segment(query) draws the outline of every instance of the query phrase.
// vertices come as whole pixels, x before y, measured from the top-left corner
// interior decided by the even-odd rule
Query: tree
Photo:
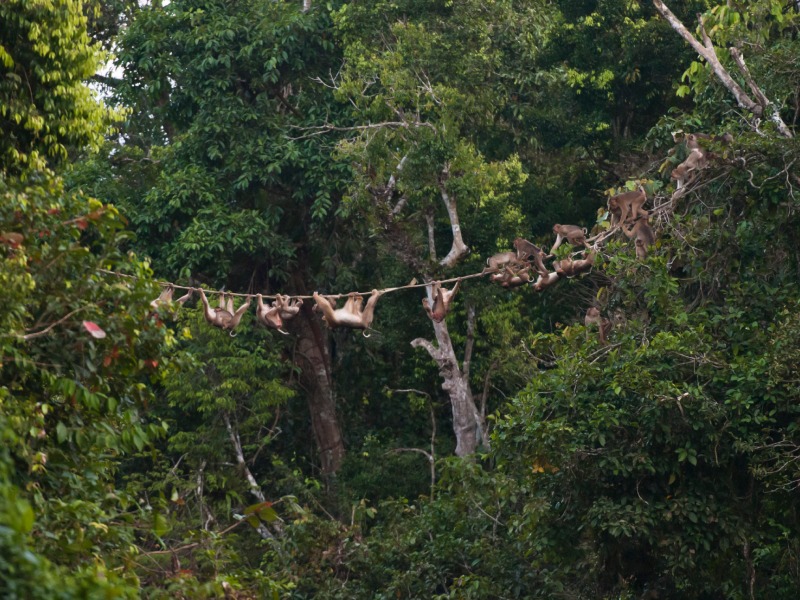
[[[4,136],[0,142],[3,177],[0,186],[0,270],[4,292],[4,309],[0,324],[0,499],[0,592],[7,598],[73,598],[97,595],[135,597],[136,578],[129,569],[133,528],[125,521],[132,500],[115,487],[114,476],[122,455],[138,451],[164,431],[160,423],[149,423],[143,410],[151,396],[144,383],[157,376],[160,354],[167,332],[146,308],[153,290],[146,265],[120,250],[123,222],[116,209],[76,190],[66,191],[56,169],[70,157],[98,145],[109,123],[109,116],[82,81],[96,70],[101,55],[89,42],[80,2],[66,0],[49,2],[11,1],[0,6],[0,17],[4,24],[0,47],[5,72],[0,87]],[[138,278],[122,281],[103,273],[102,269],[120,269]]]
[[[351,284],[355,278],[345,259],[351,237],[341,237],[337,205],[347,168],[345,163],[329,161],[326,139],[297,139],[299,128],[317,120],[321,112],[337,113],[326,88],[312,84],[308,78],[334,67],[338,52],[328,31],[325,10],[300,11],[300,5],[284,3],[211,3],[198,10],[192,2],[174,2],[142,10],[121,40],[120,60],[125,69],[125,83],[117,88],[118,97],[141,115],[126,130],[126,143],[120,152],[132,152],[133,165],[117,164],[129,178],[143,158],[159,164],[157,177],[123,204],[139,237],[138,245],[164,273],[174,278],[183,272],[204,283],[242,290],[310,295],[314,282]],[[306,304],[293,326],[298,338],[294,355],[302,362],[302,379],[323,474],[337,472],[345,453],[337,411],[328,336]]]

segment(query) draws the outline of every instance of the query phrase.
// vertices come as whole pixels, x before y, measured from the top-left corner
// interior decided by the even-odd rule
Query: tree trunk
[[[341,466],[345,452],[340,426],[338,421],[331,375],[331,363],[327,345],[327,334],[320,326],[318,320],[312,312],[310,304],[306,303],[297,318],[297,354],[301,359],[302,376],[308,396],[307,398],[311,421],[312,430],[319,453],[322,475],[335,474]]]
[[[466,456],[474,453],[480,442],[485,440],[485,427],[475,405],[468,379],[468,375],[462,372],[459,366],[445,320],[440,323],[432,321],[437,341],[438,347],[434,346],[430,341],[420,338],[415,339],[410,343],[414,347],[423,347],[435,361],[439,368],[440,374],[444,381],[442,388],[448,393],[451,404],[453,417],[453,427],[457,442],[455,453],[459,456]]]

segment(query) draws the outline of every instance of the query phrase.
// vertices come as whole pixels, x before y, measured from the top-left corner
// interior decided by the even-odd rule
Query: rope
[[[220,294],[225,294],[229,296],[248,298],[256,298],[255,294],[236,293],[232,292],[213,290],[209,290],[196,286],[192,287],[175,284],[167,281],[157,281],[158,285],[165,287],[172,286],[177,290],[198,290],[202,289],[207,295]],[[483,277],[502,270],[497,268],[480,272],[437,281],[442,284],[451,283],[474,278]],[[433,281],[428,283],[414,283],[400,286],[385,288],[378,291],[382,294],[408,289],[423,288],[432,285]],[[97,269],[99,272],[119,277],[137,280],[143,279],[137,276],[121,273],[105,269]],[[361,296],[370,296],[372,291],[366,292],[354,292],[343,294],[324,294],[324,297],[338,299],[347,297],[351,294],[355,294]],[[309,299],[313,299],[313,295],[292,295],[291,298]],[[262,295],[262,297],[268,299],[276,299],[277,295]],[[520,265],[529,265],[530,263],[521,262]]]

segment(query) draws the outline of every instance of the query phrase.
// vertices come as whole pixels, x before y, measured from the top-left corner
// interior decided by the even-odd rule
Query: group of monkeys
[[[531,283],[534,291],[540,291],[553,284],[562,277],[571,277],[590,270],[594,264],[596,254],[586,241],[586,229],[573,225],[556,224],[552,229],[557,239],[547,256],[542,249],[525,239],[517,238],[513,241],[514,251],[498,253],[488,259],[485,272],[492,272],[490,279],[508,289]],[[637,259],[646,259],[648,248],[656,242],[655,233],[648,222],[649,212],[643,208],[647,198],[646,190],[640,185],[637,190],[625,192],[610,197],[607,204],[611,228],[619,227],[626,237],[634,240]],[[671,171],[670,176],[676,183],[676,190],[681,189],[701,171],[709,165],[709,158],[714,156],[700,145],[700,140],[729,144],[734,138],[728,133],[712,136],[707,134],[679,132],[672,137],[679,144],[671,151],[670,156],[680,151],[685,154],[684,160]],[[564,239],[574,246],[580,246],[589,249],[580,259],[567,258],[553,262],[553,272],[547,269],[543,260],[552,257]],[[601,316],[598,307],[590,307],[585,316],[585,327],[598,326],[600,343],[606,345],[606,337],[612,326],[612,321]],[[531,267],[539,277],[534,282],[531,272]],[[430,311],[424,300],[426,311]]]
[[[364,308],[362,295],[354,292],[349,294],[347,300],[342,308],[336,308],[336,301],[314,292],[313,297],[316,303],[315,309],[322,311],[324,320],[329,327],[341,326],[356,329],[368,329],[372,323],[375,305],[382,292],[374,289]],[[233,295],[223,291],[219,293],[219,303],[217,307],[211,306],[202,288],[190,288],[188,293],[174,301],[181,306],[192,297],[195,291],[199,292],[204,310],[204,318],[211,325],[230,332],[235,329],[251,305],[253,296],[247,296],[244,303],[235,310]],[[303,303],[302,299],[278,294],[272,303],[265,304],[262,294],[257,294],[256,316],[258,321],[264,325],[285,334],[283,329],[284,323],[295,317],[299,312]],[[170,282],[162,290],[158,298],[151,302],[151,309],[168,308],[173,301],[175,287]]]
[[[489,258],[484,272],[492,272],[491,280],[507,288],[517,287],[532,282],[534,291],[541,291],[563,277],[570,277],[589,271],[594,265],[596,253],[586,240],[587,229],[574,225],[557,224],[552,227],[556,240],[549,253],[545,254],[544,250],[525,239],[516,238],[513,243],[515,250],[496,254]],[[655,235],[647,220],[649,212],[642,207],[647,199],[646,191],[640,186],[637,190],[622,193],[609,198],[608,205],[612,228],[617,227],[630,239],[634,239],[637,257],[641,259],[647,257],[647,248],[655,243]],[[553,271],[549,271],[544,263],[545,259],[553,257],[555,251],[565,239],[574,246],[588,248],[580,259],[569,257],[553,262]],[[539,277],[534,282],[531,267]]]
[[[513,243],[514,250],[495,254],[489,258],[483,273],[490,274],[490,279],[506,288],[513,288],[531,284],[534,291],[542,291],[564,277],[572,277],[591,270],[595,262],[596,252],[586,240],[587,230],[578,226],[557,224],[553,228],[556,240],[548,255],[538,246],[523,238],[516,238]],[[646,190],[640,185],[637,190],[625,192],[610,197],[607,204],[612,229],[618,227],[628,239],[634,239],[637,258],[644,259],[655,240],[655,235],[648,222],[649,212],[643,208],[647,198]],[[336,308],[336,299],[313,293],[315,304],[312,310],[320,311],[327,326],[367,330],[372,324],[376,303],[383,292],[373,289],[364,307],[364,299],[361,294],[354,292],[348,294],[344,307]],[[701,170],[708,166],[709,153],[700,146],[700,139],[728,144],[732,139],[729,133],[719,136],[688,133],[674,139],[684,145],[688,156],[670,172],[679,190]],[[253,296],[247,296],[245,302],[235,309],[233,295],[227,292],[220,292],[219,306],[211,307],[202,288],[190,288],[187,294],[175,300],[181,306],[198,290],[204,309],[204,317],[209,324],[232,333],[251,304]],[[257,321],[284,334],[283,325],[299,313],[304,300],[278,294],[272,303],[265,305],[262,294],[257,294]],[[427,285],[427,297],[422,300],[423,307],[429,318],[436,322],[444,321],[460,283],[458,279],[452,289],[447,290],[437,280]],[[612,322],[602,317],[598,308],[590,307],[585,316],[585,326],[598,326],[600,342],[604,345]],[[584,248],[581,258],[566,257],[553,262],[553,272],[545,266],[545,260],[553,257],[556,250],[565,240],[574,246]],[[158,298],[150,303],[154,310],[171,305],[175,289],[171,283],[165,286]]]

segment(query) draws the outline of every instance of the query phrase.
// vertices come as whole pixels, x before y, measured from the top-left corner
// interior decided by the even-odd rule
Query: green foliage
[[[81,82],[95,73],[101,58],[100,50],[90,45],[80,0],[14,0],[0,4],[0,21],[4,24],[0,40],[0,62],[2,66],[0,82],[0,126],[4,133],[0,142],[0,171],[13,176],[29,169],[35,170],[64,161],[69,151],[89,146],[97,147],[104,132],[101,124],[109,122],[110,113],[94,100],[92,92]]]
[[[0,481],[0,523],[5,527],[3,543],[17,549],[2,567],[9,597],[83,597],[94,594],[129,595],[132,580],[126,572],[111,574],[107,565],[118,566],[130,553],[131,528],[112,524],[129,509],[125,495],[116,493],[112,480],[121,454],[140,450],[164,431],[160,424],[147,422],[141,410],[150,397],[147,382],[156,375],[165,329],[145,309],[153,291],[145,265],[119,252],[122,222],[115,209],[77,193],[67,193],[53,174],[29,172],[25,184],[4,181],[0,186],[0,231],[25,231],[21,244],[3,248],[2,269],[7,309],[2,325],[0,388],[0,411],[4,449]],[[144,280],[140,283],[123,282],[97,271],[109,267],[136,272]],[[29,587],[24,574],[38,568],[47,574]],[[105,334],[99,340],[91,335],[86,323],[96,323]],[[59,567],[74,571],[61,587]],[[89,561],[93,553],[103,556]]]
[[[119,140],[70,169],[66,183],[40,167],[98,143],[106,121],[80,82],[98,67],[78,2],[10,2],[0,9],[6,29],[0,42],[4,180],[0,185],[0,285],[5,293],[0,332],[0,593],[17,598],[133,597],[472,598],[794,597],[799,586],[796,504],[798,436],[798,143],[739,120],[727,95],[648,2],[339,2],[302,12],[300,3],[178,0],[139,7],[122,0],[92,5],[93,36],[106,44],[123,21],[117,48],[124,74],[110,101],[132,109]],[[642,262],[622,236],[606,243],[591,274],[535,294],[466,280],[447,321],[455,346],[472,345],[471,382],[478,405],[487,405],[494,437],[484,456],[451,460],[450,412],[435,364],[407,343],[431,332],[414,293],[382,297],[378,331],[370,340],[335,331],[327,348],[349,455],[336,478],[316,480],[308,433],[313,418],[294,398],[313,394],[294,366],[307,360],[308,341],[256,328],[248,315],[232,337],[205,324],[196,305],[152,311],[150,270],[243,290],[360,289],[442,272],[426,251],[429,217],[440,259],[453,237],[442,199],[454,199],[469,252],[458,269],[472,271],[519,235],[548,245],[553,222],[607,225],[602,191],[646,182],[659,240]],[[792,124],[798,84],[795,6],[777,2],[727,2],[705,13],[716,45],[744,45],[753,76]],[[671,201],[668,173],[685,155],[669,136],[677,130],[735,133],[734,145],[710,144],[714,159],[693,190]],[[590,302],[617,319],[607,347],[580,323]],[[687,25],[707,2],[684,2],[676,7]],[[119,203],[137,237],[128,234],[118,210],[89,196]],[[98,269],[123,270],[139,279],[112,278]],[[83,321],[97,323],[106,337],[94,338]],[[149,256],[145,264],[121,247]]]

